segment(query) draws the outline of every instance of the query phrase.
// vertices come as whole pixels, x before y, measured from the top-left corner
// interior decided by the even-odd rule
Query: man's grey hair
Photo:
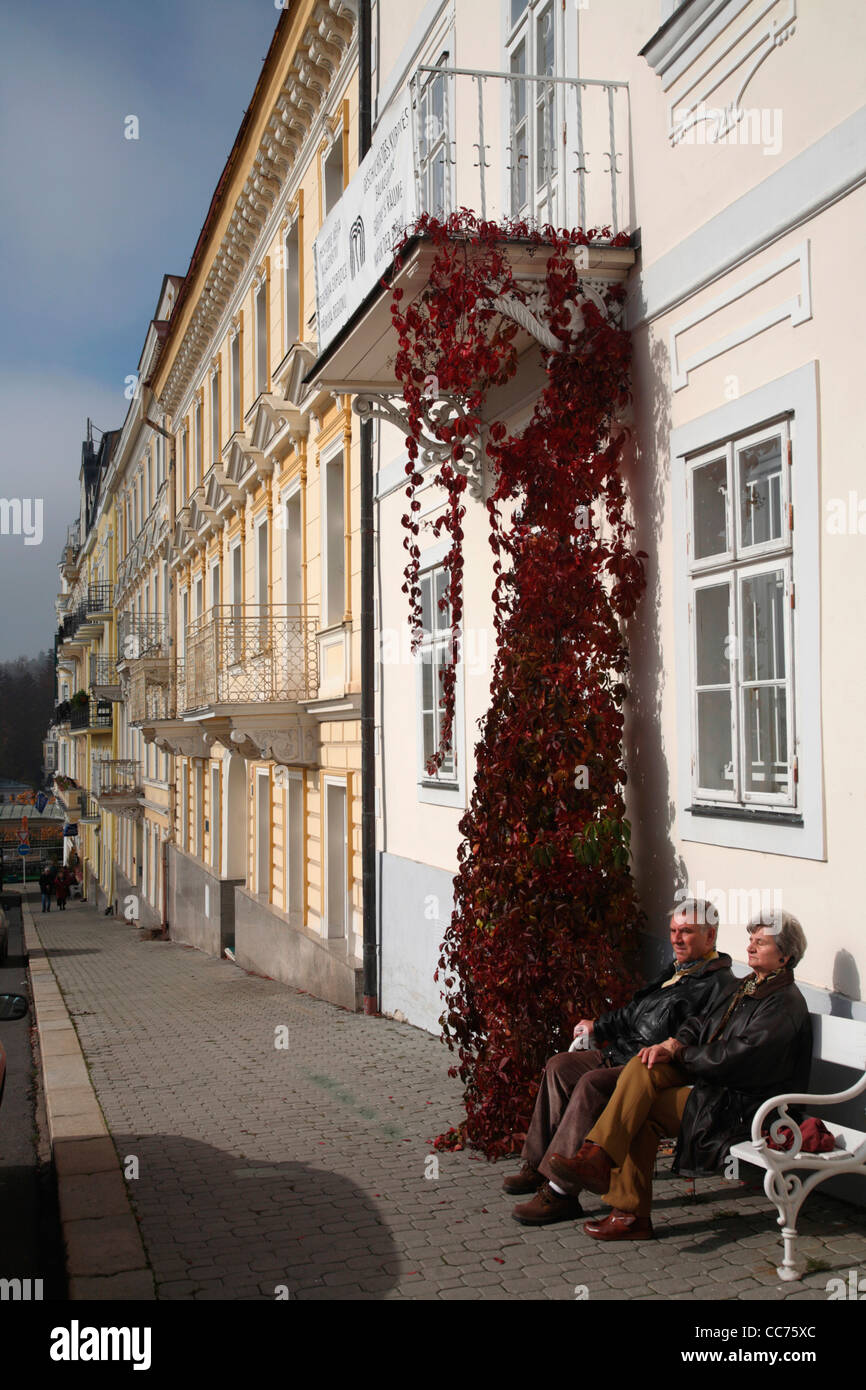
[[[782,955],[791,958],[787,961],[789,968],[793,968],[802,960],[807,948],[807,940],[799,920],[786,910],[778,909],[759,913],[749,923],[747,929],[750,935],[764,927],[767,934],[775,938],[777,947]]]
[[[675,902],[668,914],[669,920],[676,916],[681,916],[694,925],[717,928],[719,923],[719,916],[718,911],[714,904],[705,899],[690,897],[680,902]]]

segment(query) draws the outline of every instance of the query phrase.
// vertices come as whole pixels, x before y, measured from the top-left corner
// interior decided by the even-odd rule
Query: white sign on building
[[[414,172],[411,101],[408,88],[389,106],[376,127],[371,147],[339,201],[324,222],[314,244],[318,346],[321,353],[346,324],[391,265],[394,247],[418,216]]]

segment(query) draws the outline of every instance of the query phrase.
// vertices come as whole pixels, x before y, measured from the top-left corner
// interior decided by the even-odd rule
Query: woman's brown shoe
[[[536,1192],[545,1181],[544,1176],[528,1162],[524,1162],[520,1171],[516,1174],[506,1177],[502,1184],[503,1191],[510,1195],[518,1195]]]
[[[640,1216],[614,1208],[605,1218],[587,1221],[583,1227],[584,1233],[596,1239],[611,1241],[616,1240],[639,1240],[654,1239],[654,1234],[651,1221],[648,1216]]]
[[[532,1201],[517,1206],[512,1211],[513,1218],[523,1224],[542,1225],[567,1220],[576,1220],[583,1212],[578,1198],[554,1192],[546,1180],[542,1185]]]

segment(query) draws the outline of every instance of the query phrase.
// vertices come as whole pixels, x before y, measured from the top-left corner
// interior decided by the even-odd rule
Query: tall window
[[[509,82],[510,98],[509,127],[511,212],[551,221],[556,213],[562,100],[559,84],[554,82],[526,81],[524,77],[551,77],[558,71],[557,7],[553,0],[510,0],[510,30],[506,44],[509,70],[517,80]]]
[[[221,817],[222,811],[220,793],[220,769],[218,764],[211,764],[210,809],[210,839],[211,865],[219,875],[221,871]]]
[[[267,299],[267,280],[263,279],[255,293],[255,332],[256,344],[255,370],[256,392],[257,396],[266,391],[268,386]]]
[[[182,504],[186,505],[189,497],[190,489],[189,464],[189,444],[188,429],[185,424],[181,433],[181,472]]]
[[[342,452],[325,464],[324,569],[324,590],[323,617],[325,626],[330,627],[342,621],[345,610],[345,548],[344,461]]]
[[[243,609],[243,591],[242,550],[239,542],[232,550],[232,654],[235,661],[240,660],[242,655],[243,627],[242,621]]]
[[[220,410],[220,386],[219,371],[214,371],[211,376],[210,383],[211,405],[211,461],[215,462],[219,460],[221,445]]]
[[[344,185],[344,168],[343,135],[341,130],[327,152],[323,155],[322,168],[323,218],[327,216],[342,196]]]
[[[427,73],[420,91],[418,117],[420,164],[425,210],[441,218],[451,210],[451,166],[452,162],[450,133],[451,119],[450,113],[453,102],[453,89],[447,76]],[[443,53],[436,65],[442,66],[449,55]]]
[[[231,432],[233,433],[239,430],[241,426],[241,368],[240,333],[236,332],[231,341]]]
[[[201,482],[203,474],[203,453],[202,420],[201,401],[197,400],[195,404],[194,413],[195,447],[195,471],[194,486],[198,487]]]
[[[285,330],[285,348],[287,352],[301,335],[299,322],[300,311],[299,258],[298,226],[296,221],[286,232],[283,251],[284,257],[284,308]]]
[[[221,585],[221,567],[218,561],[214,563],[211,572],[211,607],[216,608],[220,605]]]
[[[431,776],[426,770],[427,761],[436,753],[441,739],[443,694],[442,675],[448,664],[451,647],[450,608],[447,601],[448,573],[444,566],[439,566],[420,575],[423,635],[420,653],[421,672],[420,695],[422,780],[438,784],[457,784],[457,767],[453,745],[437,774]]]
[[[689,614],[692,675],[692,789],[695,803],[790,808],[796,804],[796,784],[793,667],[793,533],[791,529],[789,427],[786,419],[737,437],[687,460],[689,524]]]

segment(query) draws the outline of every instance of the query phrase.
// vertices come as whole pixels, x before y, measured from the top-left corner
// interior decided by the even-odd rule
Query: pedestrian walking
[[[39,879],[39,884],[41,892],[41,909],[43,913],[50,912],[51,902],[51,898],[54,886],[54,877],[53,870],[51,865],[46,865],[41,872]]]
[[[54,883],[54,888],[57,905],[59,910],[65,910],[69,891],[70,876],[67,868],[61,868],[55,878]]]

